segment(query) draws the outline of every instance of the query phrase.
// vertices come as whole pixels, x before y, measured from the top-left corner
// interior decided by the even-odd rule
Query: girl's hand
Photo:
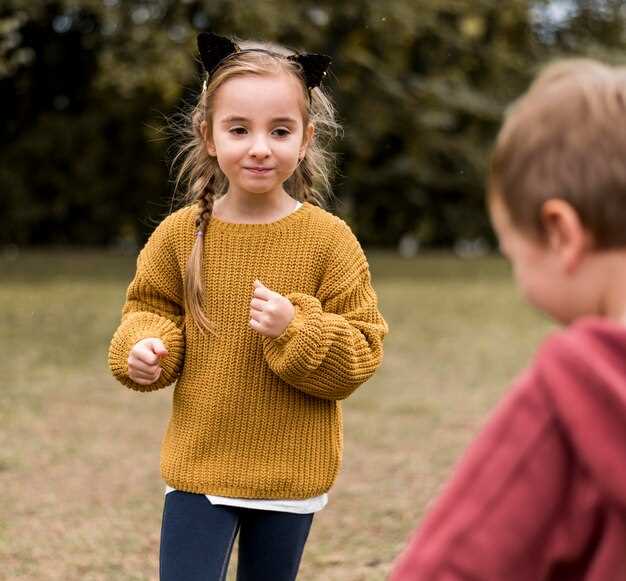
[[[250,307],[250,327],[258,332],[262,335],[272,338],[276,338],[282,334],[295,316],[295,309],[291,302],[285,297],[271,290],[262,284],[259,280],[254,280],[254,292]]]
[[[161,340],[157,338],[147,338],[137,342],[131,350],[128,359],[128,377],[136,383],[143,385],[149,385],[157,381],[162,371],[160,364],[160,360],[167,356],[168,352]]]

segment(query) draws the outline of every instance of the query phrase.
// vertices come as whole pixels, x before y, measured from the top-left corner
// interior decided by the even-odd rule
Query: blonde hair
[[[303,94],[303,126],[313,123],[315,130],[304,158],[285,184],[285,189],[294,199],[324,206],[331,196],[330,179],[334,165],[334,157],[328,147],[341,129],[336,121],[334,107],[322,88],[307,89],[300,64],[286,58],[291,52],[271,43],[237,43],[242,50],[228,57],[207,80],[197,102],[185,117],[186,122],[177,126],[176,130],[182,137],[182,142],[172,163],[172,167],[180,163],[175,184],[175,193],[182,182],[185,186],[181,202],[186,205],[197,203],[199,207],[196,222],[196,236],[187,265],[184,283],[184,303],[186,315],[194,320],[202,333],[216,333],[203,308],[203,290],[201,276],[204,233],[211,218],[214,201],[227,192],[228,180],[219,167],[216,158],[209,155],[200,129],[202,121],[206,121],[209,133],[212,128],[212,107],[214,96],[219,87],[232,78],[247,75],[264,75],[287,74],[295,76],[301,82]]]
[[[541,216],[541,208],[547,199],[558,198],[567,202],[576,210],[583,225],[592,234],[597,249],[626,246],[626,68],[607,65],[591,59],[565,59],[547,66],[535,80],[527,92],[513,104],[499,133],[491,159],[488,189],[490,196],[498,195],[509,212],[512,222],[519,228],[540,241],[545,237]]]

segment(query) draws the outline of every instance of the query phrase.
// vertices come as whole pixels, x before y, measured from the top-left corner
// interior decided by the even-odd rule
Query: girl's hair
[[[592,235],[597,248],[626,247],[626,92],[626,68],[607,65],[591,59],[564,59],[546,66],[526,93],[510,108],[497,139],[491,160],[488,189],[490,197],[496,195],[503,201],[514,225],[535,239],[542,240],[545,234],[541,214],[542,205],[551,198],[559,198],[569,203],[576,211],[582,223]]]
[[[303,95],[302,104],[303,126],[313,123],[315,130],[304,157],[292,176],[285,183],[285,189],[294,199],[323,206],[331,196],[330,177],[334,168],[334,157],[328,148],[341,128],[336,121],[334,108],[329,98],[319,86],[310,90],[306,86],[301,65],[286,58],[291,52],[282,47],[266,43],[239,42],[239,46],[242,50],[228,57],[212,74],[205,84],[197,102],[184,117],[185,121],[175,126],[175,132],[181,135],[181,141],[171,166],[179,165],[175,186],[175,196],[181,183],[185,186],[180,199],[184,205],[197,203],[196,236],[188,262],[184,282],[184,304],[187,317],[191,317],[202,333],[216,333],[202,306],[203,287],[201,279],[204,233],[211,218],[214,201],[227,192],[228,180],[219,167],[216,158],[208,154],[201,130],[201,122],[206,121],[208,132],[212,130],[213,102],[217,89],[230,79],[246,75],[264,75],[291,74],[301,81]]]

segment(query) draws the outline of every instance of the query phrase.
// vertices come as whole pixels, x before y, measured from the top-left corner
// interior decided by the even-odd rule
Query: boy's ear
[[[202,121],[200,125],[200,129],[202,136],[204,142],[208,153],[211,157],[216,157],[216,152],[211,136],[209,135],[208,128],[206,121]]]
[[[571,273],[575,270],[592,246],[592,238],[588,230],[584,227],[576,210],[566,201],[559,199],[550,199],[545,202],[541,209],[541,219],[549,248],[556,253],[566,271]]]

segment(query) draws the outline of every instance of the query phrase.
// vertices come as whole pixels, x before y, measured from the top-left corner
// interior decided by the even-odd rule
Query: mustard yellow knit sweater
[[[204,238],[203,271],[206,310],[219,336],[202,335],[182,310],[183,276],[194,239],[195,206],[186,207],[168,216],[156,229],[138,257],[136,274],[128,289],[120,326],[114,334],[109,351],[109,364],[114,376],[123,384],[139,392],[161,389],[178,379],[173,395],[172,414],[161,447],[161,477],[178,490],[234,497],[270,499],[303,499],[327,492],[338,474],[342,451],[342,419],[340,402],[370,377],[381,363],[387,326],[378,309],[366,259],[356,238],[344,221],[307,202],[293,213],[271,224],[232,224],[212,218]],[[274,339],[263,337],[249,327],[249,308],[256,277],[273,290],[287,296],[296,308],[296,316],[281,336]],[[170,354],[161,362],[163,372],[156,383],[144,387],[128,378],[127,360],[133,344],[146,337],[161,337]]]

